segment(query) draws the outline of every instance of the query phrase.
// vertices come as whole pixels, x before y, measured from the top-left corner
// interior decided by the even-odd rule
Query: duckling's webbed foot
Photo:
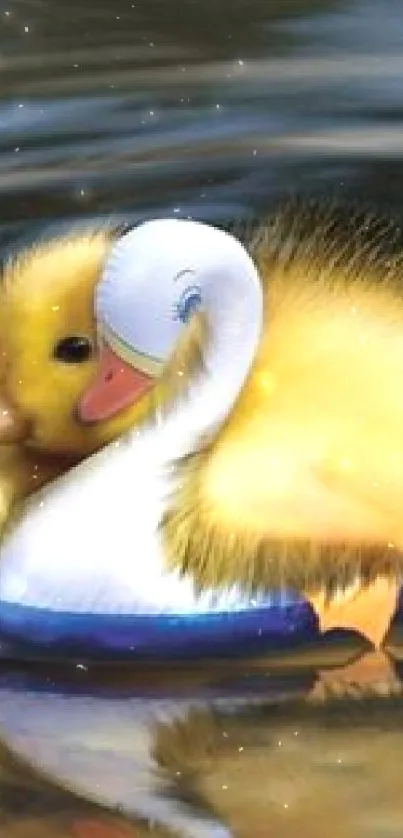
[[[370,583],[362,586],[358,580],[354,588],[329,600],[323,592],[314,596],[307,596],[317,613],[321,632],[342,628],[357,631],[373,644],[374,649],[365,653],[354,662],[340,668],[322,670],[309,699],[322,701],[330,697],[362,697],[366,695],[393,695],[402,692],[402,686],[389,655],[381,648],[387,634],[395,611],[399,587],[396,578],[379,577]]]
[[[319,672],[318,678],[313,688],[308,695],[307,700],[320,703],[331,698],[364,698],[370,696],[389,696],[401,694],[402,690],[402,684],[396,673],[393,663],[387,654],[380,650],[370,650],[355,661],[342,667],[326,669]]]
[[[321,633],[335,629],[347,629],[357,631],[373,644],[376,650],[380,649],[386,636],[396,609],[399,587],[398,579],[394,577],[379,576],[370,582],[363,585],[358,578],[354,585],[330,598],[325,590],[314,594],[305,593],[306,597],[313,607],[318,616]]]

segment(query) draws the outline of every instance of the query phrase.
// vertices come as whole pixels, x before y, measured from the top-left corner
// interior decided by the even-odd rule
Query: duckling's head
[[[93,292],[114,237],[110,228],[72,232],[65,237],[38,244],[19,255],[5,266],[0,294],[0,388],[2,393],[0,439],[11,440],[18,438],[30,448],[39,452],[81,459],[112,439],[136,421],[139,407],[129,403],[118,415],[95,424],[81,423],[76,412],[76,405],[97,368],[96,329],[93,302]]]

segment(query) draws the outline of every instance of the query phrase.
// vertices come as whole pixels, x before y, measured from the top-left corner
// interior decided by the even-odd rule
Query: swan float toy
[[[148,392],[160,375],[192,313],[201,305],[207,316],[210,336],[204,354],[202,371],[168,410],[157,410],[154,418],[120,438],[29,499],[3,542],[0,559],[0,655],[66,655],[101,658],[110,656],[135,658],[240,655],[287,647],[316,635],[316,621],[310,605],[290,592],[244,592],[236,586],[199,592],[191,576],[166,569],[159,528],[169,490],[173,460],[191,451],[203,435],[212,434],[229,413],[248,374],[261,335],[263,306],[262,289],[256,268],[243,246],[229,234],[194,221],[171,219],[148,222],[129,232],[113,247],[96,291],[95,310],[98,325],[100,352],[99,376],[77,407],[84,422],[94,422]]]
[[[251,257],[239,241],[223,231],[190,220],[168,219],[144,223],[115,242],[94,293],[98,340],[98,372],[76,407],[78,419],[89,427],[138,402],[142,421],[114,442],[29,498],[11,522],[0,549],[0,655],[7,656],[69,656],[91,659],[145,659],[259,655],[318,639],[328,628],[358,628],[379,650],[398,604],[402,564],[400,511],[400,451],[402,402],[397,384],[403,365],[401,328],[395,328],[396,296],[393,283],[381,282],[373,266],[378,246],[357,252],[337,241],[327,250],[319,244],[324,221],[315,239],[303,237],[296,253],[285,239],[271,259],[268,244],[263,247],[262,281]],[[341,589],[353,588],[353,617],[347,606],[326,614],[327,602]],[[309,281],[301,282],[301,270],[309,252],[311,256]],[[338,247],[352,262],[337,268]],[[359,468],[350,472],[347,454],[358,458]],[[283,388],[276,394],[275,364]],[[388,401],[379,403],[380,386]],[[385,463],[391,472],[384,481]]]

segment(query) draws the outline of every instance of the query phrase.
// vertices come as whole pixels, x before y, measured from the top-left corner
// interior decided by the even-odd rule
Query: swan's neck
[[[203,373],[193,377],[191,369],[184,398],[176,398],[176,387],[172,388],[174,407],[167,420],[165,416],[161,439],[169,443],[171,459],[193,451],[200,438],[215,432],[231,411],[246,379],[258,346],[262,328],[262,289],[257,269],[251,257],[239,240],[222,230],[194,221],[175,219],[158,219],[146,223],[131,231],[115,245],[97,290],[96,307],[97,321],[118,334],[120,339],[150,359],[157,359],[167,366],[182,338],[191,312],[197,307],[202,310],[207,326],[207,338],[203,350]]]
[[[206,294],[205,318],[207,322],[206,337],[201,346],[202,360],[199,371],[191,372],[181,395],[166,415],[162,410],[161,417],[156,416],[160,440],[167,444],[169,460],[188,455],[199,449],[200,445],[213,438],[231,414],[242,392],[257,354],[261,336],[263,315],[260,283],[256,273],[250,279],[250,286],[247,280],[237,288],[237,282],[232,289],[228,281],[227,299],[221,289],[221,306],[215,299],[209,300],[209,293]]]

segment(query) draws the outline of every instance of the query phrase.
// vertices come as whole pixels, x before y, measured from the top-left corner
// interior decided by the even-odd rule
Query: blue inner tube
[[[296,651],[321,642],[323,638],[319,631],[317,618],[311,606],[299,597],[273,595],[255,605],[248,603],[223,610],[205,611],[201,613],[138,613],[126,614],[65,612],[0,601],[0,659],[32,660],[55,659],[110,661],[190,660],[216,658],[238,658]],[[403,621],[403,593],[401,592],[394,620],[395,626]]]
[[[241,657],[297,648],[318,639],[317,620],[311,607],[300,598],[271,596],[255,605],[238,603],[224,610],[184,613],[140,613],[126,614],[65,612],[0,601],[0,658],[64,657],[94,659],[187,659],[217,657]]]
[[[69,605],[57,609],[58,598],[52,584],[49,602],[38,607],[31,602],[15,601],[0,597],[0,660],[22,660],[62,659],[112,662],[116,661],[191,660],[215,658],[241,658],[297,651],[322,642],[324,636],[319,632],[317,616],[309,603],[291,592],[263,594],[254,597],[243,594],[220,595],[206,600],[189,597],[181,606],[146,601],[139,596],[136,602],[124,611],[110,605],[104,608],[102,604],[82,603],[82,589],[77,581],[78,600],[71,599]],[[401,589],[392,625],[396,626],[403,621],[403,589]],[[185,584],[180,580],[179,589]],[[335,632],[344,636],[345,632]]]

